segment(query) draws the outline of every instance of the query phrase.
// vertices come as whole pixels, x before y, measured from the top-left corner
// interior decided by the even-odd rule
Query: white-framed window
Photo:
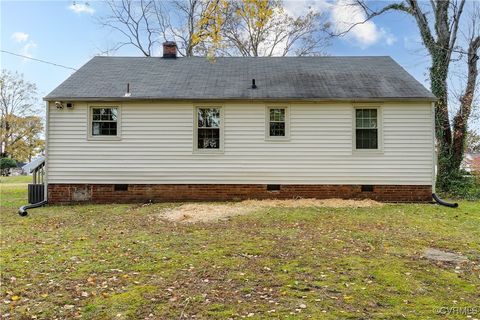
[[[105,106],[90,106],[89,110],[89,114],[88,137],[90,139],[120,139],[120,118],[121,118],[119,106]]]
[[[266,140],[285,140],[289,138],[289,108],[285,106],[266,106]]]
[[[194,150],[201,152],[223,152],[223,108],[220,106],[197,106],[195,109]]]
[[[355,107],[354,110],[355,131],[354,136],[354,140],[355,150],[381,150],[381,112],[380,108],[376,107]]]

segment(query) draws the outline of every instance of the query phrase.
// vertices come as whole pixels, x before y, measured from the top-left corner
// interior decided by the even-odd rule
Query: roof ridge
[[[386,55],[340,55],[338,56],[277,56],[249,57],[239,56],[219,57],[215,57],[215,59],[288,59],[299,58],[303,59],[318,58],[389,58],[394,59],[390,56]],[[128,58],[151,59],[156,59],[175,60],[170,58],[164,58],[160,56],[156,57],[150,56],[102,56],[98,55],[93,58]],[[177,57],[177,59],[190,59],[194,58],[208,59],[208,57],[204,56],[193,56],[189,57]]]

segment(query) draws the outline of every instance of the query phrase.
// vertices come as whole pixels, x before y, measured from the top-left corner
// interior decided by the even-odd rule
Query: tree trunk
[[[447,86],[448,68],[448,59],[442,51],[439,50],[432,54],[432,65],[430,69],[431,89],[432,93],[438,98],[435,108],[435,125],[438,153],[438,171],[437,181],[440,188],[443,188],[443,178],[449,176],[452,171],[452,165],[450,160],[451,156],[452,134],[449,121],[448,106],[448,90]]]
[[[1,152],[1,157],[5,157],[5,158],[9,156],[7,150],[8,146],[8,142],[10,127],[8,120],[8,116],[7,114],[4,118],[2,122],[3,126],[2,131],[3,129],[2,136],[3,140]]]
[[[477,63],[479,59],[477,52],[480,46],[480,37],[476,37],[470,42],[468,51],[467,62],[468,70],[467,83],[464,94],[460,98],[460,107],[454,119],[453,130],[454,134],[453,137],[452,164],[453,168],[459,169],[463,158],[466,140],[468,120],[471,112],[478,74]]]

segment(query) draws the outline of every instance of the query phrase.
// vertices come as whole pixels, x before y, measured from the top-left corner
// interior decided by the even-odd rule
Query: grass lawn
[[[97,205],[53,206],[31,210],[28,217],[19,217],[15,211],[26,201],[26,181],[8,178],[1,181],[1,311],[3,319],[55,319],[83,318],[88,319],[124,319],[235,318],[248,317],[253,318],[372,319],[429,319],[438,317],[437,307],[470,307],[471,317],[480,319],[480,202],[461,202],[458,210],[429,204],[407,204],[355,209],[335,208],[271,208],[217,223],[179,224],[165,221],[159,214],[162,209],[175,204],[133,205]],[[470,260],[459,265],[431,261],[421,257],[426,247],[465,254]],[[452,314],[445,317],[451,319],[467,319],[465,314]]]

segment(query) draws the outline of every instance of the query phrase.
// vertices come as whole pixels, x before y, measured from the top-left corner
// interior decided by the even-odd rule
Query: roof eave
[[[123,102],[130,101],[173,101],[171,100],[180,101],[223,101],[227,100],[236,101],[294,101],[317,102],[381,102],[390,101],[394,102],[399,101],[405,101],[412,102],[416,101],[425,102],[435,102],[439,99],[435,97],[389,97],[367,98],[297,98],[293,97],[287,98],[251,98],[233,97],[217,98],[213,97],[209,98],[172,98],[144,97],[50,97],[48,96],[43,98],[44,101],[67,101],[90,102],[108,102],[119,101]]]

